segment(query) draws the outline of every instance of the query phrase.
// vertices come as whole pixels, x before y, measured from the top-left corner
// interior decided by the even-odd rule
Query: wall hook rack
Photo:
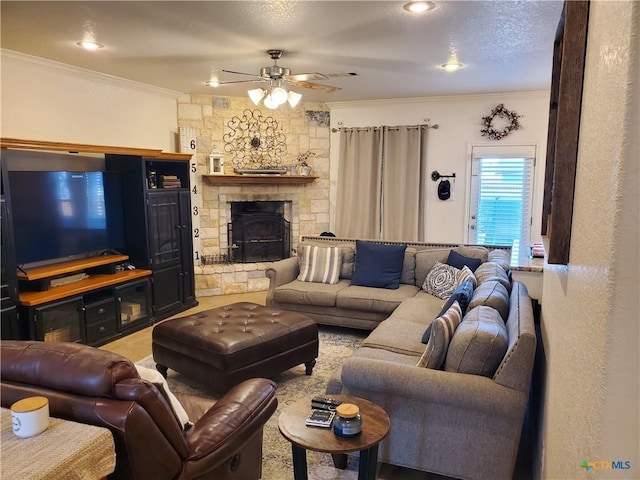
[[[453,173],[450,175],[444,175],[440,174],[437,170],[434,170],[431,174],[431,178],[433,181],[437,181],[442,178],[453,178],[455,182],[456,174],[457,173]]]

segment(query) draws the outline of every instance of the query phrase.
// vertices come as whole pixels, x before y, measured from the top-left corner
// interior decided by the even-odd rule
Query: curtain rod
[[[379,127],[344,127],[332,128],[331,131],[335,133],[336,132],[344,130],[348,130],[365,131],[370,129],[377,130],[385,127],[383,125],[382,127],[378,126]],[[439,129],[439,124],[429,124],[430,119],[427,118],[423,120],[428,123],[417,125],[413,125],[407,126],[408,128]],[[397,126],[390,127],[386,127],[391,130],[397,130],[401,127]],[[338,122],[338,126],[342,124],[342,122]]]

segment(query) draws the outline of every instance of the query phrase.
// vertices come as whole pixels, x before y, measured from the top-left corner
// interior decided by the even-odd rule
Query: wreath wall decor
[[[492,110],[490,115],[482,118],[482,123],[483,127],[481,130],[481,135],[493,140],[500,140],[508,135],[512,131],[517,130],[521,127],[518,120],[522,116],[505,108],[503,104],[499,104]],[[493,127],[493,122],[496,116],[497,117],[505,119],[510,123],[502,130],[498,130]]]

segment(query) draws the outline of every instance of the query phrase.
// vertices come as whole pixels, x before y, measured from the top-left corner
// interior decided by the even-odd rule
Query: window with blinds
[[[516,238],[523,244],[529,244],[530,236],[534,169],[535,163],[535,147],[511,147],[474,147],[472,157],[471,190],[469,210],[468,233],[470,243],[511,246]]]

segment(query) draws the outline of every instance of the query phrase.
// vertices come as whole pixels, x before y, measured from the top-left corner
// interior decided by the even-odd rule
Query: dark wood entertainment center
[[[1,333],[3,339],[29,339],[49,341],[72,341],[98,346],[145,327],[196,305],[194,270],[192,247],[189,163],[192,154],[168,153],[160,150],[9,139],[1,138],[0,165],[2,169],[2,230]],[[45,152],[55,164],[57,155],[69,164],[77,154],[89,154],[100,163],[103,171],[119,172],[121,183],[125,247],[122,252],[108,252],[97,255],[26,268],[16,265],[8,173],[12,153],[22,152],[20,161],[24,162],[24,151]],[[150,176],[160,179],[169,175],[174,179],[171,186],[157,182],[151,186],[149,180]]]

